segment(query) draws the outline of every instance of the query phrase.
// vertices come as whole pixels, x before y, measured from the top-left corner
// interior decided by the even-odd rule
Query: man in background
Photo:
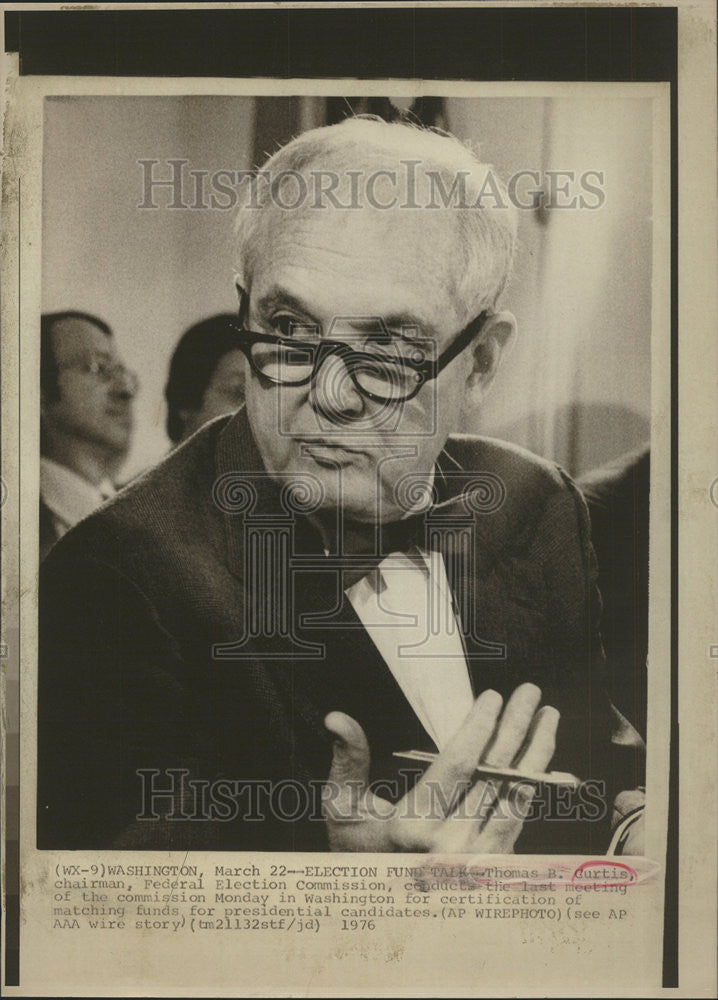
[[[119,360],[110,327],[97,317],[77,310],[42,315],[41,323],[41,454],[40,477],[40,559],[44,559],[51,548],[72,526],[89,515],[115,492],[115,478],[127,455],[131,441],[133,422],[132,403],[138,387],[137,378]]]
[[[234,412],[244,403],[244,357],[238,346],[238,333],[233,325],[234,317],[230,314],[217,314],[195,324],[185,331],[178,343],[172,356],[165,394],[167,405],[167,433],[174,446],[181,443],[211,419]]]
[[[598,581],[603,603],[601,634],[606,655],[608,689],[613,703],[645,739],[647,718],[648,591],[650,448],[646,446],[638,451],[621,457],[609,464],[582,476],[579,483],[588,505],[592,529],[592,539],[598,562]]]

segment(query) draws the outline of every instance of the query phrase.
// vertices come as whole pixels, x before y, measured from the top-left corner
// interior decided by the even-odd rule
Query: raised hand
[[[480,695],[457,733],[408,794],[395,805],[369,791],[370,748],[359,724],[344,713],[334,712],[325,717],[325,725],[337,737],[323,804],[331,848],[335,851],[508,853],[512,850],[527,814],[534,791],[532,784],[475,779],[475,768],[479,762],[499,767],[514,766],[532,772],[545,770],[553,756],[559,713],[550,706],[539,707],[542,692],[533,684],[524,684],[515,689],[504,709],[502,696],[490,689]]]

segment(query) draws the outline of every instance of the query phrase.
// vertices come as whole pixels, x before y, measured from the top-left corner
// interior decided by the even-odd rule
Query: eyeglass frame
[[[377,403],[406,402],[414,398],[426,383],[436,378],[471,342],[481,330],[490,314],[490,310],[484,310],[466,325],[437,358],[418,361],[409,358],[393,357],[381,357],[380,362],[412,369],[419,377],[408,395],[400,397],[384,397],[367,390],[359,383],[353,367],[350,363],[353,358],[368,359],[376,364],[377,356],[368,352],[357,350],[345,342],[323,338],[315,343],[252,330],[243,324],[249,309],[249,296],[244,292],[238,315],[238,323],[232,325],[241,336],[252,338],[251,342],[239,340],[238,347],[245,355],[253,371],[260,377],[273,384],[296,387],[308,385],[315,379],[320,367],[329,356],[336,355],[344,361],[353,383],[361,395]],[[256,342],[312,350],[312,370],[309,376],[297,382],[283,382],[272,378],[260,369],[252,357],[251,350]],[[391,340],[391,333],[386,336]]]
[[[140,381],[138,374],[125,366],[122,362],[105,362],[94,356],[86,359],[70,362],[58,363],[57,370],[78,370],[99,378],[103,384],[109,384],[119,375],[128,383],[132,395],[136,394],[139,389]]]

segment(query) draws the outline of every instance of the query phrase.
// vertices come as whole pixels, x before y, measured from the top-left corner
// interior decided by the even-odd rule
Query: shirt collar
[[[115,488],[109,479],[104,479],[97,487],[69,468],[42,456],[40,463],[40,491],[43,501],[53,514],[69,528],[88,516],[115,493]]]

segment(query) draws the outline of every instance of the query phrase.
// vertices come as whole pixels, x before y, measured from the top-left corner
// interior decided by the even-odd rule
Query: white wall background
[[[507,438],[561,462],[576,474],[642,444],[648,438],[650,407],[651,187],[651,106],[648,100],[602,98],[580,99],[448,99],[448,126],[458,137],[470,140],[505,178],[519,170],[597,170],[605,172],[605,205],[598,211],[521,211],[520,252],[504,304],[518,315],[520,337],[472,429]],[[142,388],[137,404],[137,429],[125,478],[154,462],[167,450],[163,393],[169,357],[184,328],[211,313],[236,308],[232,278],[231,211],[169,210],[167,194],[158,192],[158,211],[139,210],[143,195],[141,158],[161,160],[158,172],[169,158],[190,160],[187,170],[247,169],[253,163],[255,100],[236,97],[96,97],[47,100],[45,116],[43,248],[43,310],[78,308],[99,314],[114,328],[122,355],[141,374]],[[317,122],[317,99],[301,102],[299,122]]]
[[[141,375],[141,390],[136,405],[136,433],[124,476],[128,476],[159,459],[168,450],[163,392],[171,353],[181,333],[191,324],[215,312],[236,310],[232,268],[232,215],[231,211],[170,210],[170,193],[159,189],[155,195],[159,210],[138,210],[143,200],[143,172],[138,159],[158,159],[157,176],[171,176],[165,161],[170,158],[190,160],[186,170],[249,169],[255,102],[246,98],[95,97],[50,100],[46,102],[43,192],[43,311],[77,308],[99,315],[112,326],[125,361]],[[186,201],[191,202],[193,186],[188,176]]]
[[[521,170],[556,171],[602,171],[605,176],[605,204],[597,211],[553,208],[544,212],[520,211],[520,248],[513,277],[503,302],[518,317],[519,337],[473,429],[506,438],[561,462],[574,473],[585,471],[644,443],[649,438],[650,396],[652,153],[650,100],[603,99],[448,101],[450,128],[463,140],[470,140],[505,179]]]

